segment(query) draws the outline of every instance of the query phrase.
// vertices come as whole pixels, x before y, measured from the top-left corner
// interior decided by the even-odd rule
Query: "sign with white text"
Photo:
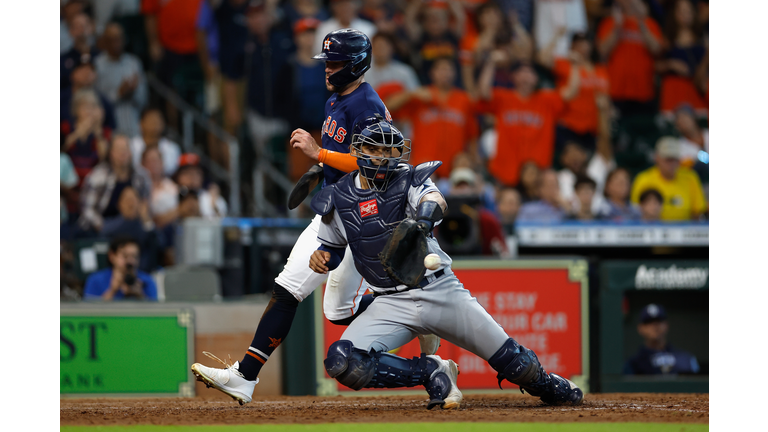
[[[588,385],[587,378],[588,372],[587,263],[579,260],[557,261],[524,260],[506,261],[460,261],[454,261],[453,270],[464,286],[506,331],[508,335],[524,346],[535,351],[545,369],[570,379],[584,388]],[[444,359],[453,359],[459,366],[458,386],[462,389],[498,389],[497,372],[483,359],[446,341],[442,341],[437,354]],[[334,325],[324,319],[324,331],[323,358],[330,344],[339,339],[346,327]],[[408,358],[421,355],[418,341],[414,340],[392,353]],[[506,381],[501,385],[505,388],[514,388],[513,384]],[[340,391],[350,391],[339,383],[336,388]]]

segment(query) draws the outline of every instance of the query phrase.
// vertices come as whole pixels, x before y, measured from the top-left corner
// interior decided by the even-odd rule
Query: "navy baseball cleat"
[[[547,373],[542,369],[538,380],[527,384],[521,387],[521,391],[524,390],[533,396],[537,396],[545,403],[551,405],[580,405],[583,400],[583,392],[575,383],[556,374],[552,373]]]

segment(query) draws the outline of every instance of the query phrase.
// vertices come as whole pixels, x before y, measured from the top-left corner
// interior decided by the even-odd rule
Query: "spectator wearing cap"
[[[227,203],[220,195],[220,190],[217,184],[213,182],[210,183],[207,189],[203,189],[204,179],[204,174],[202,169],[199,164],[200,160],[199,156],[193,153],[184,153],[179,160],[179,167],[174,178],[179,187],[180,193],[184,190],[195,197],[196,197],[199,203],[199,212],[202,217],[209,218],[225,217],[227,214]],[[179,206],[182,206],[182,199],[179,199]]]
[[[72,47],[60,56],[60,88],[65,89],[71,85],[70,76],[75,68],[80,65],[92,63],[94,59],[99,52],[94,43],[94,36],[93,25],[89,16],[81,12],[76,14],[72,17],[68,26],[69,33],[72,40]]]
[[[671,116],[676,108],[682,104],[688,104],[701,115],[707,115],[708,101],[704,94],[697,88],[694,78],[704,69],[708,69],[708,51],[704,46],[701,29],[698,23],[697,12],[691,0],[674,0],[667,5],[669,10],[665,18],[665,51],[661,59],[656,61],[656,71],[662,75],[660,89],[659,108],[662,113]]]
[[[447,0],[443,1],[410,1],[405,10],[405,30],[412,47],[412,55],[411,62],[416,68],[422,83],[430,83],[429,71],[431,70],[432,62],[439,58],[449,57],[454,61],[458,71],[459,47],[459,42],[463,36],[465,27],[466,17],[464,10],[458,0]],[[462,86],[457,73],[455,86]]]
[[[476,117],[475,106],[468,93],[455,86],[457,72],[454,61],[450,58],[445,57],[433,60],[430,72],[430,85],[403,92],[389,98],[386,103],[396,118],[406,118],[411,120],[413,128],[413,143],[409,163],[415,166],[421,163],[440,159],[444,162],[435,173],[440,177],[447,177],[453,169],[452,162],[456,155],[463,152],[469,155],[474,166],[480,166],[480,157],[477,146],[479,127]]]
[[[103,227],[105,218],[119,215],[118,204],[119,198],[123,190],[128,187],[132,187],[138,195],[140,201],[145,202],[149,197],[151,186],[151,181],[142,167],[133,165],[128,137],[121,135],[115,135],[110,146],[106,160],[97,165],[84,181],[81,196],[81,215],[78,222],[80,229],[87,233],[100,232]]]
[[[561,198],[557,175],[555,171],[549,169],[541,172],[539,182],[539,200],[525,203],[521,207],[517,219],[518,222],[531,222],[558,223],[565,220],[570,209],[567,202]]]
[[[640,220],[643,222],[656,222],[660,221],[664,200],[660,192],[655,189],[647,189],[640,194],[639,200]]]
[[[453,170],[450,175],[451,188],[446,197],[448,204],[448,210],[437,234],[439,239],[457,254],[507,255],[507,249],[505,238],[501,225],[496,215],[484,206],[484,192],[482,184],[477,173],[470,168],[460,167]]]
[[[696,220],[709,210],[698,175],[689,168],[681,167],[680,162],[681,154],[679,140],[673,137],[661,137],[656,146],[655,165],[637,175],[633,184],[631,197],[633,203],[639,203],[639,196],[647,189],[657,189],[663,197],[663,205],[661,215],[661,221],[677,221]]]
[[[322,46],[322,42],[327,34],[338,29],[349,28],[359,30],[371,39],[377,31],[376,26],[371,22],[361,18],[358,14],[361,6],[360,0],[330,0],[330,7],[331,18],[321,22],[317,28],[315,40],[312,46],[315,51],[319,51]]]
[[[284,135],[287,141],[289,132],[287,119],[289,114],[283,110],[286,105],[283,100],[286,96],[283,89],[277,86],[281,73],[295,49],[292,32],[283,30],[278,26],[273,9],[273,2],[250,2],[246,15],[250,36],[246,61],[248,73],[247,78],[247,125],[255,145],[257,158],[261,157],[272,161],[272,149],[268,146],[271,140]]]
[[[561,151],[567,141],[576,142],[590,152],[595,151],[599,119],[599,112],[596,98],[597,94],[608,94],[608,73],[605,67],[594,63],[592,42],[585,33],[574,33],[571,39],[570,49],[565,56],[555,56],[555,48],[557,44],[558,38],[553,38],[538,54],[538,62],[552,71],[558,88],[566,85],[572,68],[577,68],[580,75],[580,83],[578,91],[574,98],[566,102],[564,110],[558,122],[556,133],[556,151]],[[561,32],[566,32],[564,27]]]
[[[640,212],[637,206],[629,201],[630,194],[631,178],[629,173],[626,169],[618,167],[612,170],[607,177],[604,192],[604,197],[598,210],[599,218],[614,221],[630,221],[640,219]],[[661,204],[659,201],[659,209]]]
[[[622,115],[631,115],[637,113],[651,113],[655,111],[654,57],[661,53],[662,34],[658,24],[648,16],[648,7],[640,0],[615,0],[611,15],[602,20],[597,31],[597,48],[603,60],[607,62],[610,96]]]
[[[116,120],[116,132],[131,136],[139,135],[139,113],[147,102],[148,92],[146,80],[140,60],[135,55],[123,52],[125,43],[123,27],[116,23],[110,23],[106,27],[102,36],[105,52],[96,56],[94,63],[96,74],[95,88],[109,100],[114,107]]]
[[[154,107],[150,107],[142,111],[140,123],[140,134],[133,137],[130,142],[131,150],[134,166],[141,166],[142,156],[146,148],[157,148],[162,156],[163,164],[163,171],[166,176],[172,176],[178,168],[179,160],[181,153],[179,145],[164,136],[166,126],[162,111]]]
[[[537,90],[538,78],[532,64],[523,61],[514,68],[512,78],[516,89],[492,88],[493,78],[497,63],[504,60],[505,55],[495,50],[484,66],[479,79],[479,111],[494,115],[498,135],[495,153],[489,160],[488,169],[499,183],[506,186],[516,185],[519,181],[521,165],[530,160],[543,169],[552,166],[554,148],[555,125],[564,108],[564,102],[572,99],[578,91],[580,79],[577,68],[572,68],[567,85],[557,91],[549,90]]]
[[[293,27],[294,41],[296,51],[288,60],[282,70],[278,75],[276,88],[280,89],[283,93],[277,102],[281,105],[277,111],[285,113],[291,131],[300,128],[308,131],[317,142],[321,142],[322,134],[320,125],[317,120],[323,118],[325,102],[331,95],[325,86],[325,64],[312,59],[316,52],[314,48],[314,43],[319,20],[312,18],[301,18],[295,22]],[[287,151],[289,174],[292,180],[297,181],[315,162],[301,152]]]
[[[637,330],[643,340],[643,344],[635,355],[626,362],[623,373],[630,375],[690,374],[696,374],[701,371],[696,357],[690,353],[672,346],[668,341],[669,325],[665,309],[660,305],[652,303],[644,307],[641,312]]]

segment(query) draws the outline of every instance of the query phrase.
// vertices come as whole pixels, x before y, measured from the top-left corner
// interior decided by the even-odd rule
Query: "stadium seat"
[[[209,267],[173,266],[165,268],[162,279],[162,283],[164,295],[164,300],[168,302],[177,301],[217,301],[221,299],[221,283],[219,274],[215,269]]]

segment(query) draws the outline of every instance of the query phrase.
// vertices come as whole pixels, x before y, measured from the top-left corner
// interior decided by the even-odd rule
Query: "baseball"
[[[441,260],[439,256],[438,255],[434,253],[430,253],[425,257],[424,261],[424,265],[427,269],[431,270],[435,270],[439,268],[441,264]]]

